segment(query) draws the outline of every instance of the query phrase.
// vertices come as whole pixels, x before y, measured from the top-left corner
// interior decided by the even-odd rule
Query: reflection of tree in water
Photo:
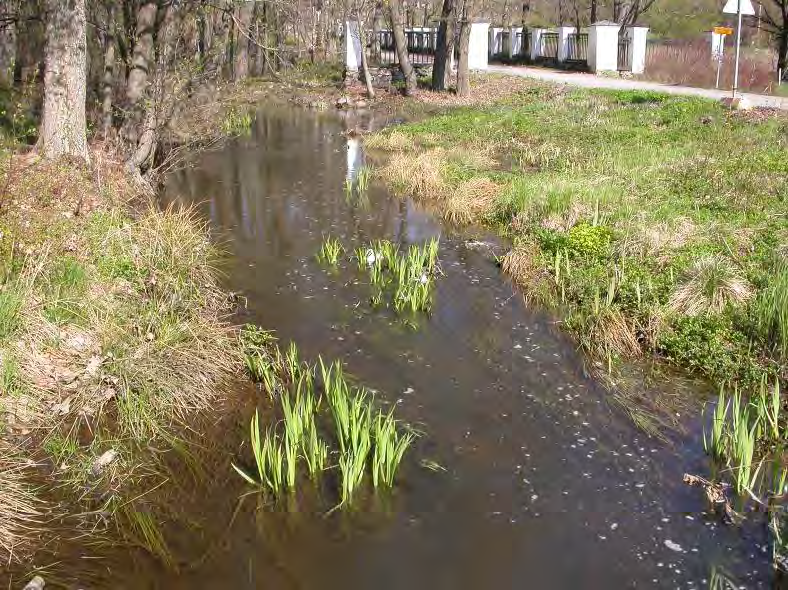
[[[201,155],[195,167],[171,176],[165,199],[198,204],[215,227],[232,232],[234,241],[241,248],[277,258],[308,255],[317,248],[324,235],[346,235],[350,247],[381,237],[389,237],[402,245],[426,239],[435,234],[436,224],[407,201],[396,198],[374,183],[368,188],[367,201],[344,198],[344,184],[347,178],[355,177],[364,162],[363,148],[359,138],[344,138],[343,129],[371,125],[369,120],[350,119],[343,121],[334,116],[325,116],[294,109],[273,108],[259,111],[250,136],[231,140],[224,150]]]

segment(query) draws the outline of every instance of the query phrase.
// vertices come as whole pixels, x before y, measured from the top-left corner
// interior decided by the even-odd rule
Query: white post
[[[468,58],[469,69],[474,70],[484,70],[488,68],[489,48],[489,23],[472,23],[469,37]]]
[[[741,42],[742,14],[742,0],[738,0],[737,5],[737,20],[736,43],[735,60],[734,79],[732,91],[732,98],[735,99],[738,87],[739,69],[740,48]]]
[[[359,31],[359,25],[357,21],[345,21],[345,65],[348,72],[358,72],[361,68],[361,45]]]
[[[601,21],[593,24],[589,28],[588,61],[589,70],[594,73],[609,71],[618,71],[618,35],[620,27],[618,24],[607,21]]]
[[[715,89],[719,88],[720,81],[721,67],[723,62],[724,52],[724,45],[725,35],[719,35],[720,38],[717,55],[716,54],[717,64],[717,71],[716,76]]]
[[[531,30],[531,56],[530,54],[531,61],[534,61],[541,57],[541,41],[542,35],[545,31],[545,29],[535,28]]]
[[[630,40],[630,71],[634,74],[641,74],[645,71],[647,44],[648,27],[640,26],[631,26],[628,31]]]
[[[711,31],[711,52],[710,56],[712,61],[719,61],[719,57],[723,52],[724,35]]]
[[[510,51],[509,58],[511,59],[520,56],[522,52],[522,37],[523,27],[510,27]]]
[[[569,35],[575,32],[575,27],[569,26],[561,26],[557,28],[558,36],[558,42],[557,61],[560,63],[566,61],[568,53],[568,39]]]
[[[489,48],[491,57],[498,56],[503,52],[503,34],[502,36],[503,29],[499,27],[494,27],[489,29],[490,33],[489,32],[490,37]]]

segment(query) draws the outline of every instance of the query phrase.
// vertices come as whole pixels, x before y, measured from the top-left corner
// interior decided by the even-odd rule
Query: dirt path
[[[558,71],[545,68],[496,65],[489,65],[487,72],[502,73],[587,88],[601,88],[627,90],[650,90],[672,94],[703,97],[717,100],[730,96],[730,91],[698,88],[664,84],[639,80],[603,77],[584,73]],[[776,108],[788,110],[788,98],[757,94],[743,93],[753,106]]]

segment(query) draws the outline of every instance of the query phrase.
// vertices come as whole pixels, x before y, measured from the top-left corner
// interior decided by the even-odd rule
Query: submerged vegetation
[[[431,312],[433,301],[435,277],[440,271],[438,261],[439,242],[435,237],[421,245],[411,245],[403,252],[398,245],[388,240],[378,240],[356,249],[354,255],[359,271],[366,272],[373,293],[369,300],[374,307],[387,306],[399,313],[412,315],[421,312]],[[328,237],[324,241],[317,255],[318,261],[331,267],[336,267],[345,248],[336,238]]]
[[[288,494],[295,493],[299,480],[307,477],[317,484],[322,474],[334,468],[339,471],[338,497],[341,505],[350,505],[356,493],[370,472],[374,487],[392,487],[400,463],[414,436],[411,431],[400,426],[391,412],[385,413],[376,406],[372,392],[350,383],[338,361],[328,365],[320,358],[317,365],[310,366],[300,361],[294,344],[283,356],[271,334],[253,326],[246,326],[241,335],[251,375],[260,382],[274,401],[282,417],[280,421],[263,431],[257,410],[250,424],[250,442],[254,465],[254,471],[233,465],[234,469],[249,483],[277,500]]]

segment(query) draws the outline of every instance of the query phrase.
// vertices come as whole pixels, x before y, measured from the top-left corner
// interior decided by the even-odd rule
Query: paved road
[[[546,68],[496,65],[489,65],[488,72],[502,73],[587,88],[601,88],[625,90],[650,90],[672,94],[704,97],[718,100],[730,96],[730,91],[726,91],[665,84],[636,80],[600,76],[584,73],[558,71]],[[768,107],[788,110],[788,98],[756,94],[744,93],[743,95],[749,100],[751,105],[759,107]]]

